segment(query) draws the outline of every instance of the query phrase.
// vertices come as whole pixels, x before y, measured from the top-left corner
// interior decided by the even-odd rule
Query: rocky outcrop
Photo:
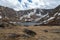
[[[37,33],[31,30],[26,29],[25,28],[23,32],[27,35],[32,37],[36,35]]]

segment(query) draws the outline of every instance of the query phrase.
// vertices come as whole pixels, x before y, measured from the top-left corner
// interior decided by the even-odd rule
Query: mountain
[[[16,13],[13,9],[6,7],[0,6],[0,16],[1,14],[3,18],[7,17],[12,18],[16,16],[15,13]],[[12,17],[12,15],[13,15],[13,16]]]
[[[55,8],[53,9],[34,9],[24,10],[16,11],[10,8],[6,7],[0,6],[0,17],[5,18],[9,19],[10,22],[15,22],[20,25],[34,25],[47,24],[52,24],[50,25],[54,24],[60,24],[60,5]],[[0,19],[1,19],[2,18],[0,18]],[[55,22],[56,22],[57,23],[55,23]]]

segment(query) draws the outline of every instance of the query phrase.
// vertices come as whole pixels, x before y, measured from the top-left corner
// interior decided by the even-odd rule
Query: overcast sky
[[[60,5],[60,0],[0,0],[0,6],[3,6],[11,8],[18,11],[19,10],[25,10],[35,8],[46,8],[47,9],[54,8],[59,5]]]

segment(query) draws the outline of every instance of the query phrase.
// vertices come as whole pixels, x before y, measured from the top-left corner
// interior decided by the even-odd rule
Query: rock
[[[26,34],[22,34],[21,37],[26,38],[30,38],[30,36]]]
[[[19,34],[11,33],[7,35],[9,36],[7,37],[12,38],[17,38],[21,36]]]
[[[0,26],[1,28],[5,28],[4,24],[0,24]]]
[[[48,32],[48,30],[43,30],[44,32]]]
[[[35,34],[37,33],[31,30],[25,29],[24,29],[24,31],[22,31],[28,35],[33,36],[37,35]]]

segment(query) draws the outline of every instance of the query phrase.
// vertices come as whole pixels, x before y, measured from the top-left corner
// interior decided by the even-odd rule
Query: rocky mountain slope
[[[40,24],[45,24],[46,25],[46,24],[51,24],[52,25],[52,24],[60,24],[60,5],[53,9],[30,9],[30,10],[21,10],[21,11],[15,11],[15,10],[13,10],[14,9],[8,8],[8,7],[2,7],[2,6],[0,6],[0,19],[4,21],[5,20],[5,21],[7,20],[12,23],[21,24],[21,25],[40,25]],[[4,19],[4,20],[3,19]]]

